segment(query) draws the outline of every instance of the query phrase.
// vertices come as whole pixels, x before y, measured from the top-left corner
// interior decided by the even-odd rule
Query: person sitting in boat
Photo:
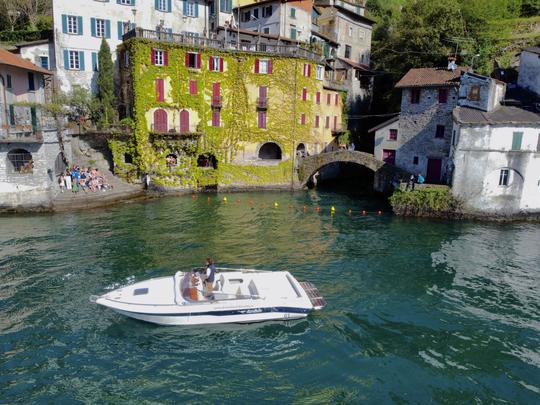
[[[206,261],[206,271],[204,277],[204,281],[206,292],[208,296],[211,296],[213,292],[213,284],[215,280],[215,275],[216,269],[213,261],[212,258],[207,258]]]

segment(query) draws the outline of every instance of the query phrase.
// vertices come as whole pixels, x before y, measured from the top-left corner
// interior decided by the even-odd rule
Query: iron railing
[[[169,42],[189,46],[204,48],[210,48],[222,50],[241,51],[255,53],[276,54],[282,56],[291,57],[321,61],[324,57],[316,52],[294,45],[250,43],[246,43],[228,42],[224,40],[214,39],[197,36],[144,29],[140,28],[136,28],[123,35],[123,42],[133,38],[137,38],[148,39],[163,42]]]

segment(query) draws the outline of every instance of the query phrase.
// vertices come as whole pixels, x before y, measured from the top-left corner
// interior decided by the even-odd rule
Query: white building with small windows
[[[116,58],[116,48],[122,41],[122,35],[136,27],[161,32],[164,36],[172,32],[181,33],[187,36],[205,36],[209,34],[208,20],[208,6],[206,1],[200,0],[92,0],[88,1],[66,0],[53,0],[54,42],[54,58],[56,62],[55,71],[61,90],[68,92],[75,83],[95,91],[96,87],[99,49],[103,38],[107,40],[112,52],[113,62]],[[223,7],[230,3],[226,0],[220,0]]]
[[[451,181],[453,194],[462,200],[470,210],[497,215],[509,215],[535,213],[540,212],[540,116],[533,108],[510,106],[500,104],[504,97],[504,85],[491,78],[466,73],[462,78],[459,94],[459,106],[453,110],[453,129],[450,153],[452,166]]]

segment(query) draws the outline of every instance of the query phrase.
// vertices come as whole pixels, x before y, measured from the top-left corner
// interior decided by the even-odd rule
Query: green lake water
[[[0,403],[377,403],[540,403],[540,224],[494,224],[407,219],[372,213],[379,209],[387,210],[380,202],[334,193],[267,193],[228,194],[229,204],[224,204],[222,195],[173,197],[85,212],[0,218]],[[241,266],[290,271],[301,281],[313,281],[328,301],[327,307],[300,322],[206,327],[159,327],[123,317],[90,302],[88,297],[133,282],[201,265],[208,254],[221,266]],[[333,217],[328,213],[332,204],[338,212]]]

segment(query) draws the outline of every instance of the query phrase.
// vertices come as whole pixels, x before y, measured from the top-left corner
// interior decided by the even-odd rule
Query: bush
[[[406,216],[448,217],[453,217],[461,215],[462,203],[452,195],[448,188],[424,188],[409,192],[398,190],[394,192],[390,198],[390,202],[394,211],[397,215]]]

